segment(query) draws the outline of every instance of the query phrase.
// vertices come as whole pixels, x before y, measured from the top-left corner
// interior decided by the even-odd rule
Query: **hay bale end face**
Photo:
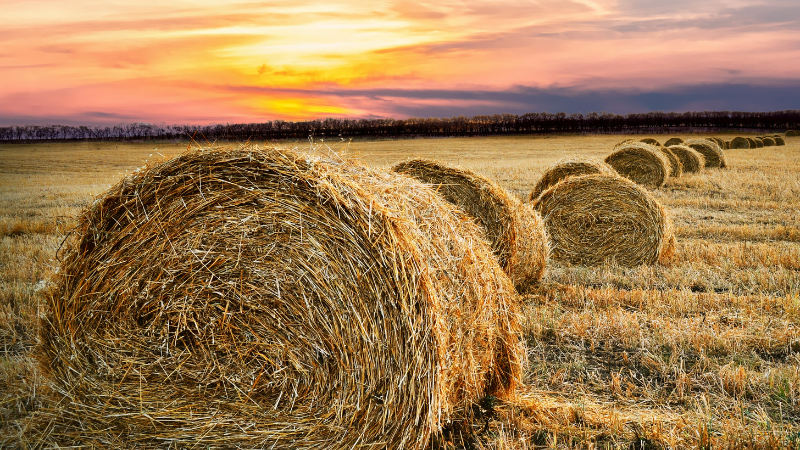
[[[753,140],[754,140],[756,144],[756,148],[762,148],[764,147],[764,143],[761,137],[754,137]]]
[[[470,170],[431,160],[415,159],[396,164],[391,171],[415,178],[429,185],[446,200],[455,205],[478,222],[491,246],[501,266],[511,278],[518,290],[525,291],[533,284],[539,281],[545,272],[548,253],[548,241],[542,220],[538,213],[523,203],[512,194],[487,178]]]
[[[720,149],[724,149],[724,147],[725,141],[720,138],[713,136],[715,137],[711,137],[707,138],[709,140],[717,144],[720,148]]]
[[[745,138],[741,137],[737,137],[732,140],[731,139],[730,148],[733,149],[749,149],[750,147],[750,142]]]
[[[419,181],[345,161],[315,159],[284,150],[212,150],[190,152],[124,179],[85,212],[68,248],[42,329],[40,353],[43,367],[52,380],[54,402],[40,411],[53,447],[75,445],[117,448],[213,447],[278,448],[424,448],[446,420],[470,415],[471,405],[486,395],[506,396],[520,380],[523,351],[516,294],[474,222]]]
[[[788,130],[785,134],[786,137],[794,137],[798,135],[798,132],[795,130]]]
[[[529,196],[529,201],[534,201],[543,192],[551,186],[570,176],[576,176],[594,174],[616,175],[616,171],[609,165],[602,161],[586,158],[568,157],[557,162],[548,168],[537,183]]]
[[[785,145],[785,140],[781,137],[775,137],[774,139],[775,143],[777,146],[781,146]]]
[[[669,150],[680,159],[682,167],[684,173],[700,173],[705,166],[705,160],[704,156],[695,150],[684,145],[676,145],[669,147]]]
[[[668,139],[664,145],[667,147],[671,147],[670,146],[682,144],[684,142],[683,139],[677,137],[673,137],[673,138]]]
[[[761,139],[765,147],[773,146],[777,145],[776,144],[775,140],[771,137],[768,137],[766,136]]]
[[[597,174],[567,178],[545,191],[534,203],[534,208],[541,213],[551,239],[553,260],[568,264],[589,266],[607,263],[614,263],[625,266],[656,263],[671,258],[674,253],[675,242],[666,212],[647,190],[622,177]]]
[[[705,139],[690,139],[685,142],[685,145],[697,151],[703,155],[705,159],[705,168],[721,168],[726,167],[724,156],[721,149],[719,147],[715,142]]]
[[[657,149],[647,144],[641,143],[628,143],[618,147],[613,153],[606,157],[605,162],[615,169],[617,173],[637,183],[650,188],[658,188],[663,186],[669,174],[670,166],[669,160]]]

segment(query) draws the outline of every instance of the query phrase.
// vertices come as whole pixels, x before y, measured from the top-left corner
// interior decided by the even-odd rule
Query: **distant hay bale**
[[[620,147],[628,144],[640,142],[642,142],[636,139],[629,138],[619,142],[614,147],[615,150]]]
[[[669,177],[676,178],[682,176],[683,170],[682,165],[679,158],[668,148],[664,147],[656,147],[663,155],[667,157],[669,164]]]
[[[727,150],[730,149],[730,145],[731,141],[729,140],[725,140],[723,150]]]
[[[647,190],[622,177],[599,174],[567,178],[546,190],[533,204],[543,217],[552,245],[552,259],[566,264],[590,266],[612,262],[624,266],[634,266],[668,260],[674,255],[675,241],[666,211]]]
[[[568,157],[557,162],[544,171],[543,175],[534,188],[529,196],[529,201],[534,201],[543,192],[548,188],[565,178],[571,176],[577,176],[593,174],[599,174],[616,175],[615,170],[609,165],[602,161],[586,158],[582,158]]]
[[[762,138],[760,137],[755,137],[753,138],[756,144],[756,148],[762,148],[764,147],[764,143]]]
[[[685,142],[685,145],[697,151],[703,155],[705,159],[705,168],[720,168],[726,166],[724,156],[721,149],[719,147],[715,142],[705,139],[690,139]]]
[[[658,147],[662,146],[660,142],[657,140],[653,138],[643,138],[639,140],[642,142]]]
[[[668,148],[681,162],[682,169],[684,173],[699,173],[705,166],[705,159],[703,155],[690,147],[683,145],[675,145]]]
[[[781,137],[775,137],[774,140],[776,144],[776,145],[781,146],[785,145],[785,140]]]
[[[774,146],[776,145],[775,141],[772,137],[766,136],[761,139],[765,147]]]
[[[431,186],[447,200],[475,219],[481,227],[501,266],[509,276],[518,290],[523,291],[540,280],[545,271],[548,254],[548,241],[540,215],[506,190],[487,178],[470,170],[445,164],[437,161],[422,159],[415,159],[396,164],[391,171],[415,178]]]
[[[788,130],[785,134],[786,137],[794,137],[798,135],[798,132],[795,130]]]
[[[757,144],[754,138],[749,137],[745,137],[750,145],[750,148],[757,148]]]
[[[619,146],[613,153],[606,157],[605,162],[615,169],[617,173],[637,183],[650,188],[657,188],[663,186],[669,174],[670,166],[669,160],[657,149],[648,144],[632,142]]]
[[[751,148],[749,140],[745,138],[741,137],[737,137],[732,140],[731,139],[730,148],[733,149],[747,149]]]
[[[668,139],[664,145],[664,146],[668,147],[681,144],[684,142],[682,138],[677,137],[673,137],[673,138]]]
[[[124,179],[85,211],[66,253],[41,331],[41,361],[52,381],[53,403],[39,411],[47,424],[45,440],[49,447],[136,448],[425,448],[446,421],[469,415],[473,404],[488,394],[506,398],[520,380],[524,353],[517,296],[474,222],[419,181],[347,161],[306,157],[288,150],[213,149],[190,152]]]

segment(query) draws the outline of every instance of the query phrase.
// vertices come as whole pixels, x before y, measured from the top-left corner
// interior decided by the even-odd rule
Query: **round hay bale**
[[[798,132],[795,130],[788,130],[785,134],[786,137],[794,137],[798,135]]]
[[[755,137],[753,138],[756,144],[756,148],[762,148],[764,147],[764,143],[762,138],[760,137]]]
[[[567,177],[594,174],[599,174],[616,175],[615,170],[609,165],[602,161],[586,158],[580,158],[568,157],[557,162],[545,170],[544,174],[534,188],[529,196],[529,201],[534,201],[543,191]]]
[[[776,145],[781,146],[785,145],[785,140],[781,137],[775,137],[774,140],[776,144]]]
[[[614,146],[614,150],[622,146],[624,146],[628,144],[640,142],[639,140],[631,138],[628,138],[618,143]]]
[[[682,176],[683,170],[682,165],[679,159],[669,148],[661,147],[656,147],[663,155],[667,157],[670,166],[669,177],[676,178]]]
[[[724,140],[720,139],[722,138],[714,137],[709,137],[707,139],[717,144],[720,148],[720,149],[724,149]]]
[[[673,138],[668,139],[664,145],[667,147],[671,147],[670,146],[682,144],[684,142],[682,138],[677,137],[673,137]]]
[[[638,141],[645,143],[658,147],[662,146],[659,141],[653,138],[643,138]]]
[[[668,159],[657,149],[647,144],[634,142],[623,145],[606,158],[605,162],[615,169],[617,173],[637,183],[650,188],[657,188],[663,186],[669,173],[670,164]]]
[[[624,266],[633,266],[653,263],[671,258],[674,254],[675,242],[666,212],[648,191],[623,177],[595,174],[564,179],[544,192],[533,204],[543,217],[552,245],[552,259],[566,264],[590,266],[607,263],[614,263]]]
[[[731,149],[747,149],[751,148],[749,140],[745,138],[741,137],[736,137],[731,141],[730,146]]]
[[[688,173],[699,173],[705,166],[705,159],[703,155],[695,150],[684,145],[675,145],[668,148],[680,160],[683,172]]]
[[[776,145],[775,141],[772,137],[766,136],[761,139],[763,143],[764,147],[774,146]]]
[[[750,148],[757,148],[757,143],[755,139],[750,137],[746,137],[747,140],[750,145]]]
[[[516,293],[472,221],[421,182],[400,175],[369,169],[353,162],[317,159],[284,150],[215,149],[189,152],[123,180],[86,210],[69,245],[41,333],[41,361],[51,379],[57,402],[40,413],[53,422],[47,439],[59,444],[103,448],[381,448],[423,449],[446,421],[470,414],[471,405],[487,395],[506,396],[519,383],[524,355]]]
[[[685,142],[685,145],[703,154],[705,161],[705,168],[720,168],[726,166],[723,153],[717,144],[712,141],[705,139],[690,139]]]
[[[487,178],[470,170],[431,160],[415,159],[396,164],[391,171],[413,177],[431,186],[447,200],[475,219],[481,227],[501,266],[509,276],[519,291],[525,291],[533,284],[539,281],[545,272],[548,253],[548,241],[542,220],[538,213],[506,190]]]

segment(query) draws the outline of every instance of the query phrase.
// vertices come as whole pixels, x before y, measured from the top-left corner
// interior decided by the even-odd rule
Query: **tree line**
[[[745,112],[711,111],[677,113],[660,111],[622,115],[592,112],[587,114],[541,113],[480,115],[471,117],[391,119],[364,119],[330,118],[295,122],[279,120],[245,124],[177,125],[141,123],[122,124],[115,126],[89,126],[33,125],[0,127],[0,141],[13,142],[52,140],[109,140],[194,139],[199,142],[223,140],[248,141],[338,137],[347,138],[370,137],[439,137],[517,134],[574,133],[671,133],[696,130],[709,131],[732,130],[766,132],[800,128],[800,109],[769,112]]]

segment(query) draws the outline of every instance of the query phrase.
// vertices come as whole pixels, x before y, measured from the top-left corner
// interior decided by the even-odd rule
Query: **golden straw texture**
[[[654,146],[659,147],[661,146],[661,143],[657,140],[653,138],[644,138],[640,139],[640,142],[646,143]]]
[[[726,167],[724,156],[722,151],[716,143],[710,140],[700,138],[702,139],[690,139],[686,141],[684,145],[692,148],[705,156],[705,168],[717,168]]]
[[[703,155],[691,148],[684,145],[676,145],[669,147],[669,150],[680,159],[682,168],[685,173],[699,173],[705,166],[705,159]]]
[[[736,137],[731,141],[730,148],[733,149],[749,149],[750,147],[750,143],[747,138],[740,137]]]
[[[657,149],[659,151],[668,159],[670,168],[669,172],[669,176],[674,178],[682,176],[683,171],[682,164],[677,156],[668,148],[658,146]]]
[[[194,150],[126,178],[90,206],[70,240],[41,334],[41,361],[52,382],[53,402],[42,409],[43,439],[49,447],[142,448],[275,448],[312,449],[391,448],[423,449],[447,421],[469,416],[472,404],[488,394],[504,397],[519,383],[524,355],[516,293],[472,221],[417,180],[343,161],[302,156],[287,149]]]
[[[625,266],[648,264],[673,257],[675,242],[665,210],[647,190],[622,177],[599,174],[567,178],[545,191],[534,203],[534,207],[542,214],[552,243],[552,258],[563,263],[588,266],[606,263],[614,263]]]
[[[657,188],[663,186],[669,174],[670,166],[669,160],[656,148],[644,143],[633,142],[618,146],[616,150],[606,158],[605,162],[615,169],[617,173],[637,183],[650,188]]]
[[[551,186],[557,183],[567,177],[594,174],[599,174],[616,175],[616,171],[609,165],[602,161],[589,158],[568,157],[558,161],[550,167],[546,169],[542,177],[537,183],[529,196],[529,201],[534,201],[543,192]]]
[[[489,179],[470,170],[431,160],[421,159],[413,159],[396,164],[391,171],[413,177],[425,183],[432,185],[433,189],[476,220],[483,230],[500,264],[513,281],[516,288],[521,291],[525,291],[541,279],[545,271],[549,250],[549,245],[543,222],[538,213],[507,191]]]

